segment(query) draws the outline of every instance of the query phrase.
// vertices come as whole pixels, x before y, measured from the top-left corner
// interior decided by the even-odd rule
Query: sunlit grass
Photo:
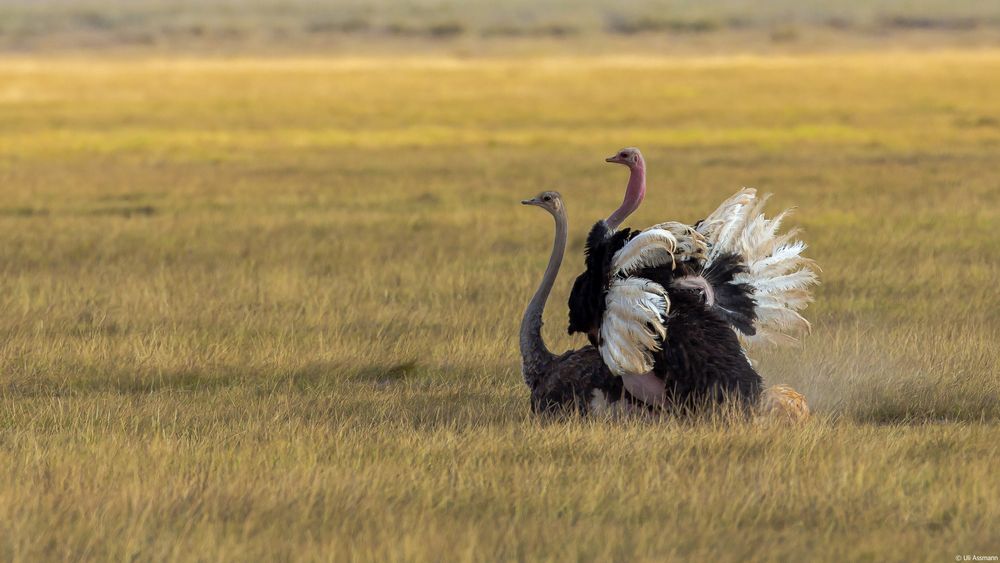
[[[989,52],[789,58],[409,59],[184,61],[23,59],[0,62],[0,444],[0,557],[11,559],[441,559],[752,559],[759,558],[952,560],[957,553],[996,553],[999,481],[990,461],[998,457],[1000,322],[997,151],[1000,146],[1000,54]],[[571,217],[571,253],[550,305],[545,337],[556,351],[583,343],[564,334],[566,298],[587,227],[619,203],[624,175],[601,158],[623,145],[640,145],[651,164],[649,197],[631,223],[698,219],[743,184],[775,192],[773,207],[799,206],[793,218],[823,269],[823,284],[808,314],[815,327],[799,348],[758,352],[763,376],[805,392],[818,416],[802,428],[662,421],[536,421],[530,418],[514,337],[521,310],[542,272],[551,240],[551,219],[516,202],[545,188],[563,192]]]

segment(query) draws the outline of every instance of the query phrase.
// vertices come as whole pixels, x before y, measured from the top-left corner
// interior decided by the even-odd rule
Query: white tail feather
[[[725,201],[711,214],[702,221],[697,230],[710,241],[721,241],[728,240],[730,230],[735,226],[735,219],[741,215],[741,210],[755,199],[756,190],[749,188],[745,188]]]
[[[801,269],[792,273],[774,277],[758,280],[758,289],[765,293],[779,293],[807,287],[817,282],[815,273],[807,269]]]
[[[791,239],[798,233],[793,230],[784,234],[778,234],[783,220],[790,211],[786,210],[769,220],[762,211],[770,194],[758,198],[754,189],[744,188],[725,201],[696,228],[707,240],[710,246],[706,266],[722,254],[734,253],[742,256],[748,272],[735,276],[733,283],[748,283],[754,290],[757,335],[745,339],[750,343],[764,342],[795,342],[794,334],[810,330],[809,322],[799,313],[813,299],[810,290],[818,281],[813,262],[802,255],[807,246],[801,241]]]

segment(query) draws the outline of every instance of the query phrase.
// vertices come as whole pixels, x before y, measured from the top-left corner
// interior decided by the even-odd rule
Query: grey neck
[[[522,368],[525,375],[536,374],[542,371],[554,356],[547,348],[541,334],[543,323],[542,316],[546,302],[558,273],[565,251],[567,240],[567,220],[564,210],[554,213],[555,225],[555,234],[552,252],[540,285],[526,308],[520,327],[520,349],[522,357]]]

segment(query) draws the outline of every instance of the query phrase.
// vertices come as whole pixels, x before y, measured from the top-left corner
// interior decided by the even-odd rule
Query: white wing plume
[[[612,275],[626,275],[641,268],[663,266],[667,264],[674,266],[676,262],[694,258],[704,258],[708,252],[704,237],[690,226],[676,222],[666,222],[652,226],[634,237],[614,255],[612,263]]]
[[[600,330],[600,341],[599,350],[605,363],[615,375],[640,375],[653,369],[652,353],[660,350],[660,344],[666,337],[665,319],[669,312],[670,302],[665,289],[659,284],[640,277],[613,278],[606,297],[606,308]]]

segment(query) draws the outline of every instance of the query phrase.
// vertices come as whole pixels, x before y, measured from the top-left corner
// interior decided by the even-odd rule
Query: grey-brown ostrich
[[[590,345],[558,355],[549,351],[542,337],[543,315],[544,308],[559,271],[566,250],[568,222],[565,206],[559,192],[545,191],[534,198],[521,201],[525,205],[537,206],[549,212],[555,220],[555,235],[551,255],[540,284],[525,311],[521,322],[519,342],[522,359],[522,372],[526,383],[530,389],[532,410],[537,413],[573,410],[582,414],[606,408],[623,400],[623,390],[621,379],[612,375],[597,349]]]

